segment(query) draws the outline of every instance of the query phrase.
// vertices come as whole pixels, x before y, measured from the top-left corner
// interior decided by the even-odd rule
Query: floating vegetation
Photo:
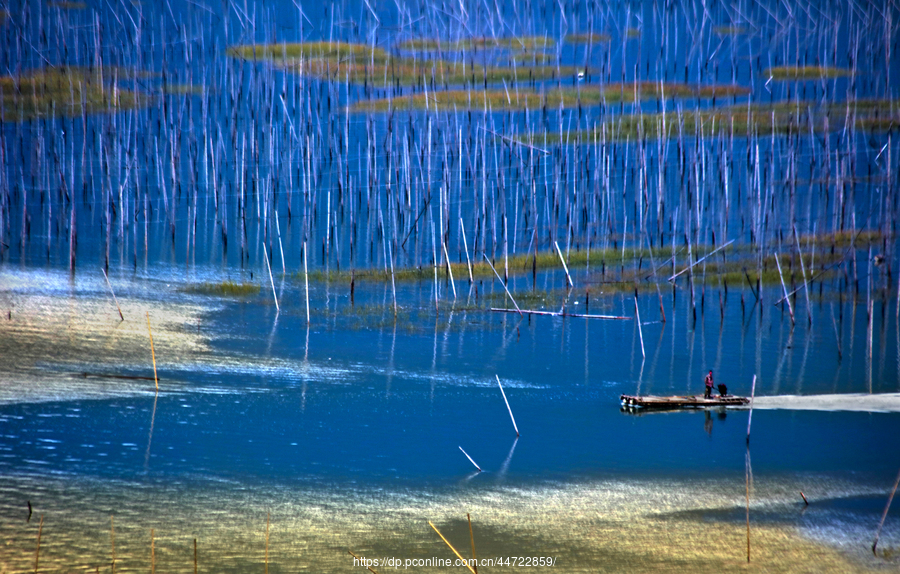
[[[850,70],[840,68],[824,66],[781,66],[769,68],[764,72],[774,80],[791,80],[798,79],[802,80],[831,79],[850,76],[851,74]]]
[[[55,116],[74,116],[106,112],[114,112],[146,106],[149,100],[147,96],[138,92],[107,85],[114,69],[96,69],[90,72],[85,68],[56,68],[29,71],[17,76],[0,76],[0,107],[5,121],[16,121]]]
[[[573,44],[589,44],[606,43],[612,39],[608,34],[598,33],[582,33],[580,34],[569,34],[564,37],[564,41]]]
[[[723,135],[745,136],[776,133],[780,134],[797,133],[801,130],[819,132],[843,129],[846,121],[850,121],[850,127],[861,131],[876,132],[888,131],[900,125],[900,114],[896,102],[885,100],[836,103],[823,106],[813,102],[782,103],[770,105],[730,106],[722,108],[676,112],[622,115],[599,124],[593,129],[558,133],[547,131],[519,136],[517,141],[549,145],[563,142],[588,143],[600,140],[612,141],[633,140],[637,138],[669,138],[681,135],[716,137]],[[848,108],[854,113],[844,119]]]
[[[170,84],[166,83],[161,88],[162,93],[172,95],[190,95],[203,96],[205,87],[200,85],[192,84]]]
[[[484,49],[502,49],[531,50],[551,48],[555,45],[553,40],[546,37],[514,37],[492,38],[484,37],[465,39],[453,42],[434,39],[412,39],[401,43],[397,46],[400,50],[421,52],[426,51],[438,51],[442,50],[465,51]]]
[[[182,289],[183,292],[194,294],[225,296],[244,296],[255,295],[260,292],[260,285],[255,283],[239,283],[228,280],[220,282],[207,282],[188,286]]]
[[[516,90],[501,89],[478,91],[456,90],[426,94],[417,94],[399,97],[361,101],[349,107],[352,112],[382,112],[394,108],[423,109],[454,106],[464,109],[489,108],[495,110],[540,109],[545,107],[554,108],[571,108],[661,98],[703,98],[742,96],[750,92],[746,88],[730,85],[695,85],[672,83],[639,82],[626,84],[618,83],[604,85],[600,87],[588,85],[580,88],[553,89],[541,92],[520,89]]]
[[[267,61],[294,73],[310,75],[321,79],[346,80],[354,84],[377,85],[383,83],[399,86],[415,86],[427,81],[447,85],[473,85],[506,82],[553,80],[575,76],[577,72],[574,66],[547,66],[487,67],[462,61],[426,60],[418,58],[392,56],[380,48],[372,48],[366,45],[335,42],[314,42],[309,43],[236,46],[228,49],[230,56],[257,61]]]
[[[379,62],[387,61],[389,57],[388,53],[382,49],[368,45],[333,41],[265,44],[242,45],[229,47],[225,52],[231,57],[249,60],[269,60],[277,62],[283,60],[288,63],[297,63],[302,59],[322,59],[337,62],[350,58]]]

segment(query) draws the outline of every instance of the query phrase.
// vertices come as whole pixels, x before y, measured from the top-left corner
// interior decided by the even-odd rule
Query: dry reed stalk
[[[512,412],[506,396],[501,383],[498,375],[495,375],[496,378],[506,405],[508,409],[517,437],[520,437],[519,432]]]
[[[37,544],[35,554],[35,565],[34,570],[35,574],[39,573],[38,572],[39,564],[39,555],[41,539],[42,534],[43,518],[44,518],[42,513],[40,520],[39,529],[37,539]]]
[[[150,338],[151,352],[153,362],[154,372],[154,379],[156,386],[156,392],[158,393],[159,388],[158,385],[158,380],[156,364],[155,357],[155,353],[149,316],[149,310],[146,314],[148,329],[148,333]]]
[[[440,537],[454,553],[460,560],[473,574],[477,574],[477,573],[452,545],[440,532],[432,522],[428,520],[428,523]]]
[[[120,320],[124,321],[124,317],[121,310],[108,277],[107,273],[105,269],[101,268],[107,283],[110,291],[112,295],[119,314],[120,316]]]
[[[469,513],[467,513],[467,517],[469,529],[471,546],[472,548],[473,564],[475,572],[477,574],[477,558],[475,548],[473,532],[472,527],[471,518]]]

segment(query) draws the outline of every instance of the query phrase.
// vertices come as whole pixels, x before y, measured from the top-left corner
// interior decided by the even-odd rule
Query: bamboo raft
[[[624,408],[665,409],[702,408],[721,406],[742,406],[750,403],[749,398],[740,396],[729,395],[706,398],[702,395],[682,396],[635,396],[623,394],[619,397]]]

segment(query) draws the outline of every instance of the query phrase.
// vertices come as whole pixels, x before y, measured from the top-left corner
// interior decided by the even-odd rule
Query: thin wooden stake
[[[304,241],[303,247],[304,269],[305,294],[306,302],[306,312],[307,324],[310,325],[310,318],[309,295],[308,277],[307,256],[307,245]]]
[[[477,468],[479,472],[483,472],[482,471],[481,467],[476,464],[475,462],[466,452],[460,445],[459,448],[472,464]]]
[[[779,274],[784,296],[783,300],[786,300],[792,325],[793,326],[795,322],[793,308],[785,286],[784,280],[780,263],[780,256],[777,251],[775,254],[775,259]]]
[[[520,437],[519,432],[512,412],[509,404],[498,375],[495,375],[496,378],[506,405],[510,414],[514,428],[516,432],[517,437]]]
[[[668,281],[672,281],[680,275],[691,269],[695,266],[729,245],[735,241],[731,240],[726,243],[703,257],[694,262],[684,269],[676,273],[672,276],[668,278]]]
[[[43,515],[42,513],[40,521],[38,534],[37,539],[37,543],[35,555],[35,565],[34,570],[35,574],[39,573],[38,572],[39,564],[39,554],[41,541],[43,521]]]
[[[440,532],[434,525],[430,520],[428,523],[441,538],[460,560],[473,574],[478,574],[452,545]]]
[[[900,472],[898,475],[891,492],[878,527],[872,547],[873,554],[877,555],[876,552],[877,545],[883,525],[890,507],[892,500],[900,483]]]
[[[101,268],[107,283],[110,291],[112,295],[120,317],[120,321],[124,321],[124,317],[118,303],[112,287],[105,269]]]
[[[489,259],[486,254],[483,254],[484,258],[488,263],[497,278],[500,282],[504,289],[507,295],[513,303],[515,307],[517,312],[522,316],[522,312],[506,286]]]
[[[639,337],[641,345],[642,354],[642,358],[646,358],[645,351],[644,342],[642,334],[642,328],[639,313],[637,301],[637,296],[634,299],[635,310],[636,314],[635,319],[637,323],[639,330]]]
[[[567,266],[564,259],[557,241],[553,241],[555,246],[559,257],[563,266],[566,276],[568,284],[570,288],[574,288],[574,284],[572,280]]]
[[[193,548],[194,570],[194,574],[197,574],[198,570],[198,559],[197,544],[197,540],[195,537],[193,540]]]
[[[155,548],[154,529],[150,529],[151,543],[151,574],[155,574],[156,570],[155,559]]]
[[[455,288],[455,284],[452,271],[450,259],[447,251],[446,244],[442,242],[442,245],[446,261],[451,285],[453,293],[455,300],[457,297],[457,293]]]
[[[280,313],[280,309],[277,297],[275,286],[270,264],[268,259],[266,247],[263,241],[264,260],[265,259],[272,288],[273,292],[273,297],[275,301],[276,305],[276,309],[278,313]]]
[[[756,375],[754,375],[751,388],[750,406],[748,418],[748,423],[746,439],[746,444],[749,445],[750,439],[750,431],[752,419],[753,403],[755,392]]]
[[[149,316],[149,310],[146,314],[148,329],[148,333],[150,338],[151,352],[153,362],[154,374],[154,379],[156,387],[157,394],[159,389],[158,382],[157,370],[155,358],[155,353]]]
[[[270,519],[270,513],[267,511],[266,535],[265,552],[265,570],[266,574],[268,574],[268,566],[269,562],[268,558],[269,554],[269,541]]]
[[[469,256],[463,221],[461,216],[459,220],[460,222],[461,234],[463,241],[466,258],[470,284],[474,282],[471,262]]]

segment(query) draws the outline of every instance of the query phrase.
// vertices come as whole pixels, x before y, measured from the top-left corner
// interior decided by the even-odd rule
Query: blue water
[[[606,118],[633,111],[657,112],[662,102],[550,111],[345,114],[342,105],[387,94],[385,89],[322,81],[227,57],[227,46],[255,42],[339,39],[390,48],[411,37],[464,36],[457,5],[415,4],[333,3],[238,6],[175,1],[162,6],[93,3],[73,11],[28,0],[11,6],[0,31],[2,74],[51,64],[135,66],[153,73],[136,83],[159,98],[142,110],[0,122],[0,486],[0,524],[20,524],[25,500],[60,514],[130,513],[133,524],[151,524],[185,494],[211,506],[195,512],[214,524],[218,515],[274,504],[266,496],[314,495],[371,513],[383,497],[472,496],[633,486],[658,495],[721,489],[694,519],[741,521],[736,505],[751,470],[765,508],[754,510],[755,520],[797,525],[810,537],[841,545],[869,538],[900,463],[900,413],[755,411],[748,465],[747,410],[629,414],[619,409],[620,394],[698,394],[708,369],[735,394],[748,395],[755,375],[758,395],[900,392],[900,331],[896,278],[896,164],[900,142],[893,134],[849,131],[835,114],[830,133],[784,137],[694,139],[555,146],[529,170],[521,148],[484,138],[486,128],[513,136],[529,130],[587,129]],[[883,50],[897,41],[896,23],[866,29],[873,5],[865,3],[827,34],[798,34],[783,2],[755,4],[739,17],[726,5],[663,6],[648,2],[606,5],[544,3],[461,6],[478,36],[505,29],[558,39],[568,32],[607,31],[613,40],[592,49],[561,43],[550,52],[564,65],[587,66],[586,86],[630,80],[735,83],[751,91],[727,103],[745,105],[792,99],[838,101],[895,97],[900,65]],[[644,241],[680,248],[676,268],[687,263],[686,242],[718,245],[733,238],[753,260],[756,248],[790,254],[795,227],[809,255],[813,233],[889,232],[851,252],[813,286],[810,307],[798,293],[793,326],[777,285],[764,287],[762,304],[744,284],[724,286],[697,268],[694,286],[661,282],[661,294],[641,289],[637,305],[643,322],[514,315],[485,309],[509,305],[497,281],[456,277],[456,296],[441,270],[439,281],[398,282],[396,320],[390,283],[312,281],[308,324],[302,272],[432,265],[445,260],[491,257],[499,268],[505,253],[643,245]],[[548,292],[540,310],[634,315],[632,286],[616,289],[617,269],[596,260],[572,270],[576,287],[568,296],[559,269],[509,277],[512,293]],[[848,67],[857,36],[866,57],[856,78],[768,83],[764,68],[802,60]],[[260,293],[234,298],[192,294],[190,286],[225,280],[258,284]],[[195,84],[212,88],[208,103],[196,95],[157,93],[166,84]],[[144,313],[153,324],[161,391],[155,393]],[[101,269],[107,270],[126,318],[120,323]],[[666,110],[711,107],[711,101],[666,101]],[[795,488],[809,493],[815,504],[799,518]],[[749,32],[733,35],[713,31],[716,25],[746,25]],[[521,435],[518,439],[495,377],[500,378]],[[198,168],[209,142],[222,153]],[[897,527],[888,521],[885,544],[897,546]],[[244,145],[257,146],[258,163],[241,155]],[[339,161],[331,156],[335,140],[348,144]],[[691,504],[658,512],[693,513]],[[77,245],[70,245],[70,222],[76,223]],[[806,31],[816,19],[797,13]],[[817,246],[820,272],[827,241]],[[482,52],[479,62],[507,56]]]

